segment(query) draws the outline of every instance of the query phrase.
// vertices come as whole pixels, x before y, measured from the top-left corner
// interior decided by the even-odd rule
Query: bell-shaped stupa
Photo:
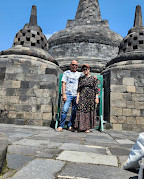
[[[42,30],[37,24],[37,11],[36,6],[32,6],[31,14],[29,23],[25,24],[24,28],[17,33],[14,40],[13,46],[19,45],[31,47],[36,47],[46,50],[48,50],[48,45],[47,40],[45,36],[42,32]]]
[[[48,46],[47,39],[43,33],[41,27],[37,25],[37,9],[35,5],[32,6],[32,8],[29,23],[25,24],[24,28],[19,31],[18,32],[15,36],[12,48],[5,50],[0,53],[0,55],[12,54],[25,55],[31,56],[38,57],[45,60],[50,61],[58,65],[57,61],[55,61],[53,57],[48,53]]]
[[[65,29],[58,32],[51,36],[48,41],[49,45],[49,53],[59,62],[61,69],[66,70],[69,66],[70,62],[74,59],[78,60],[80,67],[84,63],[88,63],[91,67],[91,71],[100,73],[105,67],[105,64],[113,58],[118,55],[118,47],[122,38],[120,35],[110,30],[109,29],[109,25],[107,20],[102,20],[101,15],[99,4],[98,0],[80,0],[76,14],[75,19],[73,20],[68,20],[67,24]]]
[[[144,131],[144,125],[143,121],[144,117],[144,77],[144,28],[142,20],[142,14],[140,4],[136,8],[134,26],[128,31],[128,35],[124,38],[120,45],[119,50],[119,55],[113,59],[107,64],[107,68],[103,72],[104,77],[105,81],[104,89],[105,93],[104,98],[105,103],[104,104],[105,114],[104,118],[108,120],[113,125],[113,129],[126,130],[131,130]]]
[[[32,125],[50,125],[54,116],[56,107],[56,103],[58,94],[58,89],[59,73],[62,72],[59,67],[57,62],[54,59],[48,52],[48,45],[47,40],[43,33],[41,29],[37,24],[37,15],[36,6],[33,6],[31,13],[30,22],[24,26],[24,28],[17,33],[15,37],[13,45],[10,49],[0,52],[0,64],[1,74],[0,84],[2,89],[4,89],[1,95],[1,102],[0,100],[1,108],[1,115],[0,122],[5,123],[15,124]]]
[[[137,60],[144,60],[144,28],[142,18],[141,6],[139,4],[136,8],[135,14],[134,25],[128,32],[128,35],[121,41],[119,49],[119,55],[115,58],[110,61],[107,65],[108,66],[114,63],[120,62],[120,61]]]

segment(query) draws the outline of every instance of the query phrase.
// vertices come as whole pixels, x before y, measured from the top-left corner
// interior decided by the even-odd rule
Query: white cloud
[[[49,39],[55,32],[51,34],[45,34],[46,38]]]

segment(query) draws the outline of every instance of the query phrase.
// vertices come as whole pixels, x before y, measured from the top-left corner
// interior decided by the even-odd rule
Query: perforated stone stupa
[[[119,51],[119,55],[115,58],[110,61],[107,65],[107,69],[103,73],[106,82],[105,85],[105,118],[109,117],[110,122],[115,130],[132,130],[143,131],[144,129],[144,71],[144,28],[142,18],[141,6],[137,5],[135,15],[134,25],[129,31],[127,36],[123,40],[120,45]]]
[[[31,47],[31,46],[40,48],[46,50],[48,50],[48,45],[47,40],[45,36],[42,32],[42,30],[37,24],[37,13],[36,6],[33,6],[31,13],[30,19],[29,23],[25,24],[24,28],[17,33],[14,40],[13,46],[17,45],[21,45]]]
[[[65,29],[55,33],[52,37],[50,37],[48,41],[49,45],[49,52],[59,63],[61,68],[64,70],[68,69],[70,61],[74,59],[78,60],[79,64],[88,63],[92,67],[91,71],[100,73],[104,69],[107,62],[113,58],[118,55],[118,47],[122,38],[121,36],[114,32],[109,29],[109,25],[107,20],[102,20],[98,0],[80,0],[76,14],[75,20],[68,20],[67,24]]]
[[[48,44],[46,38],[42,32],[41,28],[37,24],[37,15],[36,6],[33,6],[31,13],[30,22],[24,26],[24,28],[18,32],[14,40],[13,47],[7,50],[0,52],[0,94],[1,98],[0,103],[0,122],[5,123],[25,125],[40,125],[38,126],[46,125],[50,125],[52,121],[54,115],[57,102],[58,90],[59,73],[62,73],[57,63],[51,55],[47,52],[48,48]]]

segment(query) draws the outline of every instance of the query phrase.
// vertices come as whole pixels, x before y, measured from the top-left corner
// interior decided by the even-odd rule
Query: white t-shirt
[[[68,70],[64,72],[63,75],[62,80],[60,81],[65,82],[66,82],[66,86],[65,91],[67,95],[76,96],[77,96],[78,81],[80,76],[81,76],[81,73],[76,71],[77,72],[73,72],[69,70]]]

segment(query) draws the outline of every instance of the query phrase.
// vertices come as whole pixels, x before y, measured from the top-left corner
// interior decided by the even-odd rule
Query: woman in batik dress
[[[85,131],[86,133],[90,132],[90,129],[94,128],[96,125],[96,114],[95,103],[98,104],[99,102],[98,94],[97,79],[89,74],[90,73],[90,69],[89,65],[85,64],[82,66],[82,70],[84,74],[84,76],[79,78],[78,90],[77,95],[77,101],[76,99],[77,106],[77,110],[75,124],[75,128],[79,131]]]

